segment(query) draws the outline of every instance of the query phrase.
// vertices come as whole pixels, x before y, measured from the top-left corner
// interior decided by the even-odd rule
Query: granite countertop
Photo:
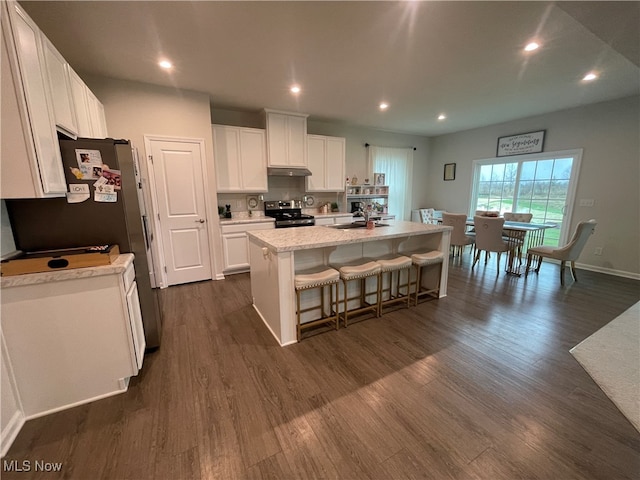
[[[238,217],[229,219],[225,218],[221,218],[219,222],[220,226],[231,225],[243,224],[254,223],[272,223],[276,220],[272,217],[262,216],[249,217],[247,216],[245,217]]]
[[[44,272],[7,276],[0,277],[0,287],[5,288],[54,282],[68,280],[117,274],[122,274],[133,261],[134,255],[129,253],[119,255],[115,261],[108,265],[70,269],[59,270],[55,270]]]
[[[312,215],[316,218],[329,218],[348,217],[352,217],[353,215],[352,213],[338,212],[321,213],[317,213],[317,208],[315,212],[314,212],[308,209],[302,211],[306,214]]]
[[[390,221],[387,226],[378,226],[371,230],[364,228],[340,229],[333,226],[315,226],[299,228],[278,229],[248,232],[250,240],[277,253],[334,246],[350,243],[358,243],[443,232],[452,230],[452,227],[440,225],[432,225],[402,221]]]

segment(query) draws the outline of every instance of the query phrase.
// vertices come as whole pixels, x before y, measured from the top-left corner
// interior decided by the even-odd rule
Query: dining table
[[[535,223],[511,221],[505,221],[503,228],[503,237],[507,243],[508,247],[508,254],[506,272],[508,275],[521,276],[526,268],[523,264],[522,256],[525,251],[532,247],[543,245],[545,230],[558,227],[557,223]],[[473,217],[468,217],[466,221],[467,226],[474,227],[474,221]],[[439,218],[437,223],[441,223],[441,218]],[[536,261],[540,262],[541,258]]]
[[[506,241],[508,246],[508,255],[506,273],[509,275],[521,276],[526,268],[523,264],[522,256],[523,252],[529,249],[543,244],[545,231],[551,228],[557,228],[558,225],[554,223],[534,223],[510,221],[505,221],[503,228],[503,237]],[[467,220],[467,225],[473,225],[473,219]]]

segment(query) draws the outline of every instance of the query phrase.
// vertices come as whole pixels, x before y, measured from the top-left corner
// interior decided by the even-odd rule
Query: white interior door
[[[164,271],[163,275],[166,286],[211,279],[210,245],[208,233],[205,194],[206,175],[203,141],[197,141],[150,138],[146,137],[147,150],[150,154],[152,177],[157,205],[161,250],[163,254]]]

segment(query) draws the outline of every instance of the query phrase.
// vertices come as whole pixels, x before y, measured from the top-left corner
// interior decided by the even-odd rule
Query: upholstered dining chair
[[[474,244],[474,238],[465,234],[466,228],[466,221],[467,217],[466,214],[459,214],[443,212],[442,215],[442,224],[453,227],[451,234],[451,244],[454,248],[454,257],[457,250],[461,256],[465,246]]]
[[[424,209],[419,209],[421,223],[428,224],[433,224],[437,223],[434,216],[435,214],[435,209],[431,208],[428,208]]]
[[[505,221],[512,221],[526,223],[530,223],[532,219],[533,215],[532,213],[523,213],[509,212],[505,212],[503,215]]]
[[[496,217],[474,216],[474,226],[476,238],[476,252],[472,268],[473,268],[480,258],[482,250],[485,252],[485,264],[488,262],[489,252],[497,252],[497,266],[499,272],[500,266],[500,260],[502,252],[508,252],[510,248],[509,243],[503,240],[502,235],[502,231],[505,220],[501,217]]]
[[[540,269],[542,258],[545,257],[560,260],[560,283],[564,286],[564,273],[566,262],[570,261],[570,267],[573,280],[577,282],[575,267],[575,261],[580,255],[588,239],[593,233],[597,224],[595,218],[587,221],[583,221],[578,224],[570,241],[564,247],[540,246],[529,248],[527,252],[527,267],[525,273],[525,277],[527,276],[534,256],[538,257],[538,262],[535,270],[537,274]]]

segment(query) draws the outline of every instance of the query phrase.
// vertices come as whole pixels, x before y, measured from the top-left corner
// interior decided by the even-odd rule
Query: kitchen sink
[[[366,222],[358,221],[346,224],[328,225],[329,227],[339,229],[365,228],[366,228]],[[376,227],[380,227],[389,226],[389,224],[381,223],[376,223],[375,225]]]

